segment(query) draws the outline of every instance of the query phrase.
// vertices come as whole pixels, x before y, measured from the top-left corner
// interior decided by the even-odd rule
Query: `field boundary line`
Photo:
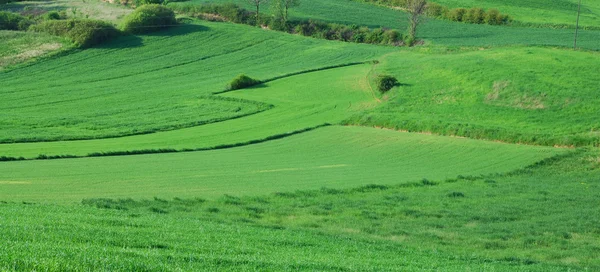
[[[325,127],[332,126],[330,123],[324,123],[319,125],[283,133],[268,136],[264,138],[229,144],[222,144],[211,147],[197,148],[189,148],[179,149],[167,148],[149,149],[133,150],[117,151],[95,152],[89,153],[86,155],[71,155],[67,154],[61,155],[54,155],[48,156],[44,154],[41,154],[34,158],[14,157],[0,156],[0,163],[4,162],[19,161],[49,160],[62,159],[90,158],[95,157],[123,156],[140,155],[156,154],[165,153],[171,153],[194,152],[215,150],[226,149],[245,146],[267,142],[284,138]]]
[[[355,62],[343,64],[328,66],[317,68],[290,73],[262,80],[254,86],[270,82],[281,79],[295,76],[309,73],[328,70],[347,67],[365,64],[373,62],[374,61],[365,61],[361,62]],[[228,90],[228,89],[220,91],[214,92],[211,94],[215,95],[222,94],[235,91],[240,91],[248,88],[242,88],[244,89]]]

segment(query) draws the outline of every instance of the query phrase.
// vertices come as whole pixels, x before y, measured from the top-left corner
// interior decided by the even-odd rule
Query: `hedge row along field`
[[[436,45],[455,46],[459,47],[468,46],[481,46],[485,47],[513,45],[536,46],[556,46],[573,48],[574,29],[557,29],[513,27],[467,24],[444,20],[428,19],[419,31],[418,37]],[[350,25],[365,26],[372,28],[386,27],[404,32],[408,27],[405,13],[385,7],[368,4],[355,1],[339,0],[314,0],[307,4],[303,4],[290,10],[290,20],[312,20]],[[579,30],[578,47],[593,50],[600,50],[600,30]],[[190,3],[202,4],[207,3],[230,3],[234,1],[230,0],[194,0]],[[245,8],[251,10],[252,6],[243,1],[236,1]],[[571,11],[575,20],[576,9]],[[505,13],[512,14],[510,10]],[[186,3],[176,3],[184,5]]]

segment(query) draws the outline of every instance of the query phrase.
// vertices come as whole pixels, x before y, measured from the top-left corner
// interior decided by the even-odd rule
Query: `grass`
[[[390,48],[365,46],[316,40],[230,24],[206,22],[202,25],[196,24],[183,26],[170,31],[141,37],[133,36],[124,37],[110,44],[42,62],[33,67],[26,67],[0,74],[4,87],[0,92],[3,96],[0,107],[12,110],[0,116],[0,123],[4,128],[0,134],[0,142],[25,142],[104,138],[147,133],[189,127],[246,115],[264,110],[269,106],[259,103],[211,97],[211,93],[222,91],[230,80],[239,74],[244,73],[261,80],[306,70],[372,59],[391,50]],[[278,72],[272,73],[272,67],[278,67]]]
[[[561,0],[555,1],[533,0],[514,0],[502,1],[486,0],[482,1],[476,0],[437,0],[436,2],[452,8],[463,7],[481,7],[486,9],[493,8],[497,8],[503,13],[509,14],[514,19],[521,22],[533,23],[550,26],[555,25],[575,25],[578,6],[578,0]],[[581,15],[580,20],[580,26],[596,26],[600,25],[600,4],[596,1],[582,1]]]
[[[404,133],[369,128],[332,126],[281,139],[259,144],[230,149],[198,152],[39,161],[0,162],[0,200],[55,202],[73,202],[92,197],[108,197],[113,198],[155,196],[163,198],[199,196],[204,197],[216,197],[224,194],[245,195],[256,195],[266,192],[314,189],[324,186],[335,188],[346,188],[376,182],[380,184],[394,184],[412,182],[423,178],[442,180],[460,175],[475,175],[500,173],[513,170],[561,153],[565,150],[542,147],[521,146],[464,139]]]
[[[392,74],[403,84],[386,96],[387,102],[380,107],[363,112],[348,120],[350,124],[374,125],[413,131],[424,131],[486,139],[547,145],[600,145],[600,139],[598,90],[597,85],[600,62],[597,53],[582,52],[554,49],[530,48],[503,48],[462,52],[436,52],[425,49],[411,52],[407,51],[387,56],[372,74]]]
[[[0,71],[13,66],[20,64],[34,61],[40,58],[46,57],[59,50],[65,50],[70,48],[67,41],[63,39],[45,34],[28,32],[23,32],[0,30]]]
[[[418,36],[435,45],[464,47],[469,46],[485,47],[514,45],[535,46],[550,46],[573,47],[574,29],[556,29],[477,25],[453,22],[442,20],[428,19],[419,30]],[[298,7],[290,10],[290,16],[294,19],[310,19],[376,28],[385,27],[396,29],[403,31],[408,28],[408,21],[405,14],[396,10],[351,0],[316,0],[309,3],[303,3]],[[578,47],[593,50],[600,50],[600,42],[598,38],[600,31],[585,30],[579,32]],[[194,0],[195,3],[220,3],[235,2],[231,0]],[[236,2],[251,10],[250,6],[242,1]],[[576,10],[573,10],[573,20],[576,15]],[[268,9],[262,9],[264,13],[268,13]],[[554,5],[554,10],[559,9]],[[595,6],[598,4],[589,4]]]
[[[439,182],[422,182],[388,186],[372,185],[341,190],[327,189],[239,197],[228,195],[212,200],[193,198],[158,198],[142,200],[86,199],[80,204],[71,205],[6,203],[0,204],[1,231],[0,264],[1,269],[98,270],[185,269],[222,270],[318,270],[335,271],[358,270],[391,270],[414,271],[431,270],[566,271],[597,270],[600,265],[595,254],[600,237],[596,194],[600,169],[598,150],[581,150],[511,174],[479,178],[466,177]]]

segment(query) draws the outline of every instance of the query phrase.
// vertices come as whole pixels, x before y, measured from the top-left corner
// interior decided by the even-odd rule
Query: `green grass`
[[[600,266],[596,255],[600,238],[596,192],[599,188],[600,163],[598,150],[589,150],[549,160],[542,164],[506,175],[477,178],[467,177],[455,180],[385,186],[366,186],[343,190],[327,189],[242,197],[224,196],[214,200],[188,198],[133,200],[87,199],[81,204],[68,205],[5,203],[0,204],[0,269],[91,270],[252,270],[353,271],[357,270],[390,271],[394,270],[409,271],[435,270],[454,271],[474,270],[497,271],[564,271],[597,270]]]
[[[192,196],[213,197],[225,194],[254,195],[270,192],[300,189],[314,189],[322,187],[345,188],[371,183],[392,184],[411,182],[425,178],[439,180],[464,175],[475,175],[499,173],[513,170],[566,151],[565,150],[542,147],[521,146],[464,139],[406,133],[368,128],[332,126],[278,140],[237,148],[210,151],[94,158],[26,161],[0,163],[0,200],[56,202],[76,202],[83,198],[96,197],[132,197],[139,198],[154,196],[171,198]]]
[[[0,125],[4,128],[0,134],[0,142],[24,142],[103,138],[146,133],[194,126],[255,113],[268,108],[266,104],[223,99],[210,96],[213,92],[222,91],[230,80],[239,74],[244,73],[262,80],[306,70],[373,59],[393,49],[389,48],[330,42],[306,38],[225,23],[205,23],[201,25],[195,24],[181,26],[169,31],[146,36],[128,36],[101,47],[82,51],[39,63],[33,67],[26,67],[0,74],[2,85],[0,107],[7,110],[0,115]]]
[[[477,138],[548,145],[600,145],[600,115],[598,85],[600,66],[600,55],[595,53],[539,48],[501,48],[488,50],[475,50],[463,52],[440,52],[424,50],[402,52],[386,56],[371,76],[379,74],[390,74],[396,76],[403,85],[394,89],[386,97],[388,101],[380,107],[361,113],[350,119],[347,123],[380,126],[413,131],[424,131]]]
[[[39,58],[45,57],[54,53],[58,50],[65,50],[70,48],[67,41],[63,39],[45,34],[39,33],[12,31],[0,30],[0,72],[5,69],[22,63],[31,62]]]
[[[450,46],[502,46],[513,45],[573,47],[574,29],[552,29],[477,25],[453,22],[442,20],[428,19],[419,31],[418,35],[432,44]],[[403,31],[409,28],[405,13],[387,8],[351,0],[315,0],[308,3],[303,3],[298,7],[290,10],[290,16],[294,19],[309,19],[348,24],[355,24],[361,26],[394,28]],[[578,47],[595,50],[600,50],[600,31],[590,31],[579,31]],[[225,3],[234,1],[230,0],[195,0],[194,3]],[[249,10],[251,7],[242,1],[235,1]],[[262,9],[264,13],[268,13],[268,9]]]
[[[468,8],[473,7],[481,7],[487,9],[492,8],[496,8],[502,12],[508,14],[514,19],[518,21],[546,25],[558,24],[571,25],[575,26],[578,6],[578,0],[556,0],[552,1],[538,0],[506,0],[502,1],[494,0],[437,0],[436,3],[442,4],[451,8],[464,7]],[[600,26],[600,2],[596,1],[582,1],[580,24],[582,26]]]
[[[127,137],[95,140],[7,144],[0,145],[0,156],[35,158],[40,154],[52,156],[59,155],[69,155],[84,156],[96,152],[126,151],[152,149],[203,149],[242,143],[264,139],[274,135],[284,134],[329,123],[339,123],[353,113],[374,106],[373,93],[369,90],[366,75],[373,65],[365,64],[303,74],[274,81],[249,89],[222,94],[214,97],[224,99],[241,99],[274,105],[272,109],[242,118],[171,131]]]
[[[14,2],[0,6],[0,10],[15,12],[48,11],[66,11],[67,18],[87,18],[108,21],[117,24],[127,15],[132,12],[133,9],[99,0],[86,0],[82,1],[70,0],[58,0],[46,1],[42,0],[40,1],[24,1]]]

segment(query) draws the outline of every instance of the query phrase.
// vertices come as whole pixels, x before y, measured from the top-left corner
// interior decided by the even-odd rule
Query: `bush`
[[[384,93],[388,91],[398,84],[398,80],[394,77],[389,75],[380,75],[377,79],[377,87],[380,92]]]
[[[15,13],[7,12],[0,11],[0,30],[27,30],[27,29],[33,22],[31,21],[27,18]]]
[[[229,86],[228,90],[236,90],[245,88],[253,86],[262,83],[258,80],[256,80],[249,77],[243,74],[233,79]]]
[[[430,17],[437,18],[441,17],[443,14],[444,10],[444,6],[441,5],[433,2],[428,2],[426,8],[426,15]]]
[[[463,19],[464,19],[465,22],[476,24],[480,24],[484,23],[484,20],[486,15],[485,11],[481,8],[472,8],[467,11],[467,12]]]
[[[456,8],[454,9],[453,9],[448,12],[447,19],[454,21],[461,22],[465,19],[465,15],[467,12],[468,11],[464,8]]]
[[[66,14],[67,13],[63,11],[59,12],[55,11],[51,11],[47,13],[43,16],[44,21],[45,20],[62,20],[67,18]]]
[[[170,8],[155,4],[139,6],[135,11],[128,15],[123,21],[122,30],[129,33],[145,33],[159,30],[177,24],[174,12]]]
[[[502,14],[496,9],[489,9],[485,16],[484,21],[486,24],[495,25],[499,25],[506,24],[510,22],[510,18],[508,15]]]
[[[85,19],[72,19],[68,20],[53,20],[45,21],[37,25],[32,25],[31,31],[42,32],[57,36],[65,37],[69,39],[78,46],[84,48],[103,43],[112,39],[120,35],[119,31],[112,25],[104,21]]]

